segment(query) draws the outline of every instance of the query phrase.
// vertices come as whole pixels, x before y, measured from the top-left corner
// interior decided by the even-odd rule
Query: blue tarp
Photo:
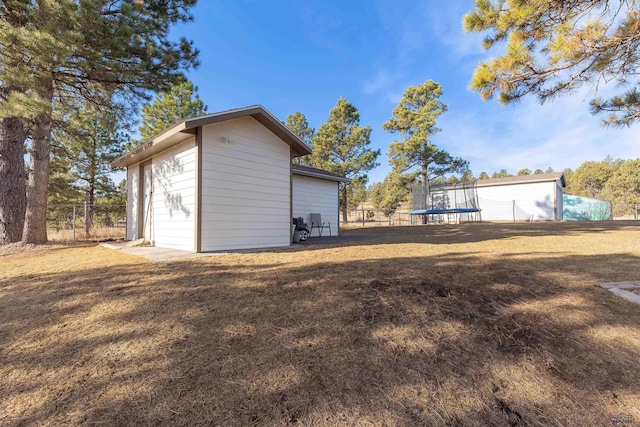
[[[566,194],[563,194],[563,220],[586,221],[612,220],[612,210],[611,203],[604,201],[585,197]]]

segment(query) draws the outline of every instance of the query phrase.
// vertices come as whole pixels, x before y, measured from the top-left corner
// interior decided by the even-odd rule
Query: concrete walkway
[[[621,282],[609,283],[601,284],[600,286],[607,289],[613,293],[626,299],[633,302],[640,304],[640,295],[630,291],[640,290],[640,282],[635,281],[633,282]]]
[[[101,243],[101,246],[110,249],[119,251],[128,254],[145,258],[152,261],[159,262],[163,262],[173,260],[187,259],[220,255],[223,253],[195,253],[187,251],[149,246],[140,246],[140,243],[136,244],[136,240],[131,242],[107,243]]]

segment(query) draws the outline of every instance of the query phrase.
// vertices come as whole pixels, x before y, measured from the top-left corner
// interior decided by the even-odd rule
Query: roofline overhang
[[[110,163],[112,168],[125,167],[137,163],[171,147],[187,140],[196,134],[196,129],[203,126],[244,117],[252,117],[293,148],[293,157],[297,157],[311,154],[312,149],[283,124],[272,114],[261,105],[247,107],[215,113],[199,117],[182,120],[168,128],[153,138]]]
[[[316,172],[303,170],[292,168],[292,174],[316,178],[338,182],[350,183],[352,180],[344,177],[337,176],[333,176]]]
[[[502,186],[503,185],[512,185],[532,183],[551,182],[556,182],[560,179],[562,187],[566,187],[566,181],[563,173],[556,177],[547,177],[536,179],[527,179],[507,181],[501,181],[483,182],[484,180],[477,180],[476,187]],[[528,176],[533,176],[532,174]]]

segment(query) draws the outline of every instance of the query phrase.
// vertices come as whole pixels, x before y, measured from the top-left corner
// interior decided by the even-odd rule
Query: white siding
[[[331,235],[338,236],[338,184],[337,182],[293,174],[293,217],[303,217],[306,223],[311,227],[310,213],[320,213],[323,221],[329,221],[331,225]],[[312,231],[312,236],[318,236],[319,232],[315,227]],[[323,232],[323,236],[328,236],[330,231],[326,227]]]
[[[128,166],[127,171],[127,221],[126,240],[134,240],[138,238],[138,202],[139,180],[139,164]]]
[[[202,133],[202,251],[209,251],[284,246],[289,246],[291,237],[290,182],[290,147],[253,118],[244,117],[226,122],[203,126]]]
[[[151,241],[154,246],[194,251],[196,209],[195,204],[196,174],[195,155],[195,139],[193,138],[183,143],[157,155],[152,158],[153,184],[151,232]]]
[[[477,187],[477,193],[481,215],[483,221],[513,221],[515,215],[517,220],[554,220],[554,212],[556,192],[556,182],[543,182],[541,183],[530,183]]]
[[[556,219],[559,220],[563,220],[563,192],[562,185],[560,180],[559,179],[556,183],[556,191],[557,211],[557,215]]]

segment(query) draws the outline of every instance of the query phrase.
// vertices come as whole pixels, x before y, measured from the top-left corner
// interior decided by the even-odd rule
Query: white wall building
[[[566,185],[563,173],[550,173],[533,175],[490,179],[477,181],[476,188],[478,203],[483,221],[526,221],[563,220],[563,201],[562,190]]]
[[[563,173],[549,173],[524,176],[479,180],[454,184],[435,185],[428,189],[419,184],[413,185],[413,209],[410,213],[417,215],[458,215],[461,220],[502,221],[522,221],[563,220],[563,189],[566,185]]]
[[[156,246],[199,252],[252,248],[286,246],[291,243],[291,222],[293,216],[309,219],[311,213],[320,213],[323,221],[330,221],[333,235],[339,234],[338,201],[338,184],[348,179],[321,170],[292,165],[292,158],[312,153],[311,149],[262,106],[253,106],[181,121],[146,143],[113,162],[112,167],[127,167],[127,240],[144,238]]]

